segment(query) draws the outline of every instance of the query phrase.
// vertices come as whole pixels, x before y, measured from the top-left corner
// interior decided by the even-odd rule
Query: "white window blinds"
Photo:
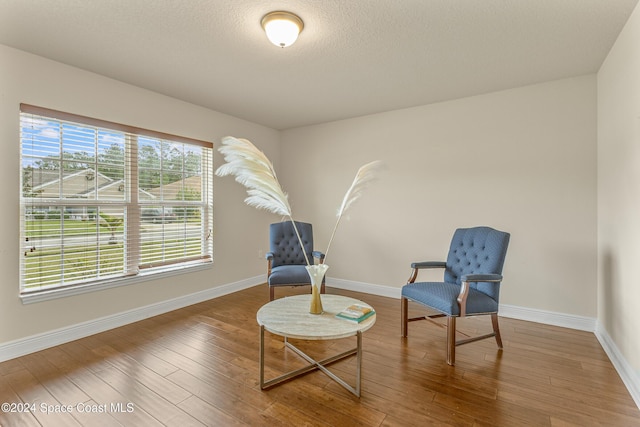
[[[21,108],[20,127],[22,173],[21,192],[21,295],[26,295],[69,288],[88,287],[134,276],[184,268],[212,261],[212,143],[165,134],[23,104]]]

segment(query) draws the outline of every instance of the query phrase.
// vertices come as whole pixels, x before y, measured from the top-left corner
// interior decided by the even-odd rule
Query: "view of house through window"
[[[212,144],[21,104],[20,127],[22,172],[21,205],[21,295],[65,288],[75,288],[118,281],[127,277],[184,268],[212,261]]]

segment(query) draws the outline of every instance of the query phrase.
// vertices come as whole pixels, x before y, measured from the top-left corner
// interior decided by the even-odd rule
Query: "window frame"
[[[23,114],[34,115],[40,118],[92,128],[123,133],[125,150],[123,163],[125,194],[123,200],[101,201],[97,194],[99,188],[95,186],[96,198],[77,201],[61,192],[57,198],[49,198],[42,200],[46,206],[77,206],[85,208],[109,206],[123,208],[123,265],[120,272],[112,277],[84,279],[69,283],[62,282],[58,285],[31,290],[25,288],[26,255],[21,254],[20,265],[19,296],[25,304],[132,284],[211,268],[213,261],[213,143],[151,130],[26,104],[20,104],[20,168],[21,172],[20,187],[20,251],[24,252],[27,222],[27,208],[36,206],[37,198],[24,196],[24,148],[22,121]],[[161,198],[152,202],[139,200],[140,182],[140,160],[137,152],[143,138],[158,140],[161,146],[177,144],[202,149],[200,161],[200,200],[187,201],[185,191],[180,202]],[[143,210],[150,205],[163,207],[182,204],[185,228],[181,237],[186,245],[192,231],[186,231],[188,205],[201,210],[199,215],[200,239],[200,255],[165,261],[144,266],[142,259]],[[163,230],[161,244],[163,253],[167,248]],[[95,253],[100,253],[100,240],[95,243]],[[138,254],[132,260],[130,244]],[[105,165],[96,156],[95,161],[97,166]],[[183,176],[181,182],[183,191],[188,188],[183,185],[187,177]],[[61,255],[61,270],[65,264],[64,255]],[[63,215],[61,222],[63,229],[65,219]],[[64,175],[61,162],[61,177]],[[94,246],[88,245],[89,251]],[[183,162],[186,156],[182,153]]]

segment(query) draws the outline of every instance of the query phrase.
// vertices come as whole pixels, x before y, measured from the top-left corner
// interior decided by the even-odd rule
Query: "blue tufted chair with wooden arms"
[[[402,289],[401,308],[402,336],[407,338],[409,321],[422,320],[438,317],[447,317],[447,364],[455,365],[455,346],[488,338],[495,337],[498,348],[502,349],[502,344],[498,321],[499,290],[502,279],[502,270],[511,234],[488,227],[475,227],[455,230],[446,262],[417,262],[411,264],[412,272],[407,284]],[[463,316],[490,315],[492,320],[493,333],[456,341],[456,319]],[[444,282],[415,282],[420,269],[444,268]],[[412,318],[408,318],[408,304],[409,300],[431,308],[439,313],[432,315]]]
[[[313,232],[311,224],[295,221],[296,226],[304,246],[305,252],[303,253],[301,246],[291,221],[270,224],[270,251],[265,255],[268,262],[268,282],[270,293],[270,300],[274,300],[274,288],[280,286],[291,286],[312,285],[306,268],[307,258],[312,265],[317,258],[321,264],[324,259],[324,253],[313,250]],[[320,292],[325,294],[325,282],[323,278]]]

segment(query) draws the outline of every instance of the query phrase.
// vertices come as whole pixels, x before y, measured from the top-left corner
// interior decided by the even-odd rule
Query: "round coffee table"
[[[376,323],[376,314],[358,323],[334,317],[337,313],[353,304],[369,305],[359,300],[353,298],[337,295],[322,294],[323,313],[318,315],[310,314],[309,309],[311,295],[299,295],[278,299],[270,302],[261,307],[257,313],[257,321],[260,326],[260,383],[261,389],[265,389],[318,369],[340,384],[355,395],[360,397],[361,381],[362,341],[362,334]],[[289,348],[310,364],[266,381],[264,379],[264,330],[274,334],[284,337],[285,348]],[[289,342],[289,338],[305,340],[329,340],[347,338],[355,335],[357,339],[356,347],[331,357],[316,361]],[[353,387],[327,369],[326,365],[348,357],[356,354],[356,385]]]

